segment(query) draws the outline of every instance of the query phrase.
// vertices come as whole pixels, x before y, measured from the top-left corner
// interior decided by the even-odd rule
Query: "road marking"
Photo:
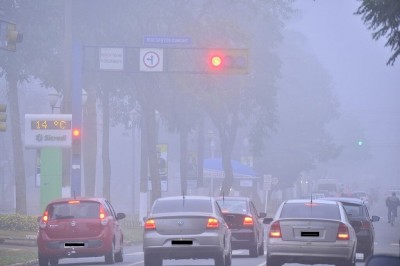
[[[132,256],[143,255],[143,251],[139,252],[135,252],[126,254],[123,255]]]
[[[395,246],[400,246],[400,243],[391,243],[388,245]]]
[[[259,266],[265,266],[266,264],[266,262],[263,262],[263,263],[256,265]]]
[[[140,262],[131,263],[133,264],[129,264],[126,266],[130,266],[142,264],[145,262],[143,261],[138,261]]]

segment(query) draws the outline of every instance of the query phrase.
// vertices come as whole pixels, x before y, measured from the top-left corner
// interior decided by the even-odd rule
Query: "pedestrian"
[[[400,204],[400,199],[397,197],[395,192],[392,192],[391,196],[388,196],[386,199],[386,205],[388,209],[388,223],[390,223],[396,216],[397,218],[397,209]]]

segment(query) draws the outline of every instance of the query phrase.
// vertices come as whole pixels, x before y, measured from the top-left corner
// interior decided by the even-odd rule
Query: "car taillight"
[[[147,220],[146,221],[144,227],[147,230],[152,230],[156,229],[156,225],[155,220],[151,219]]]
[[[207,224],[207,228],[211,229],[218,228],[219,228],[219,221],[217,219],[213,218],[209,218]]]
[[[361,229],[368,230],[372,229],[371,228],[371,224],[369,222],[361,221],[362,224]]]
[[[350,238],[349,234],[349,230],[347,226],[345,224],[341,223],[339,225],[337,237],[338,240],[349,240]]]
[[[245,217],[243,221],[243,226],[253,226],[254,222],[253,224],[253,220],[252,217]]]
[[[269,232],[269,237],[272,238],[281,238],[281,230],[279,221],[277,221],[272,224],[271,224]]]
[[[106,219],[107,215],[106,216],[106,211],[105,211],[103,206],[101,205],[100,204],[99,213],[99,217],[101,221],[101,223],[103,226],[107,225],[108,221],[108,219]]]
[[[48,211],[45,211],[41,219],[39,224],[40,228],[44,229],[46,227],[48,220]]]

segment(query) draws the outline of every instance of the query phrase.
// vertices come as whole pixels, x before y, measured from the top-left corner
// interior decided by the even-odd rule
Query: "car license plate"
[[[193,243],[193,241],[191,240],[172,240],[171,243],[173,245],[192,245]]]
[[[301,236],[304,237],[319,237],[319,232],[301,232]]]
[[[82,242],[66,242],[68,243],[64,243],[64,247],[67,248],[76,248],[83,247],[86,245]]]

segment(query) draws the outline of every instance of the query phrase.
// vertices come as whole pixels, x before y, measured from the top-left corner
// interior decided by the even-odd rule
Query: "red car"
[[[59,259],[72,257],[94,257],[105,256],[105,264],[111,264],[123,261],[123,234],[118,221],[126,217],[124,213],[116,213],[109,201],[103,198],[94,198],[79,197],[75,198],[66,198],[54,200],[48,204],[42,217],[39,217],[39,228],[37,241],[38,249],[38,258],[40,266],[46,266],[50,263],[52,265],[57,265]]]

